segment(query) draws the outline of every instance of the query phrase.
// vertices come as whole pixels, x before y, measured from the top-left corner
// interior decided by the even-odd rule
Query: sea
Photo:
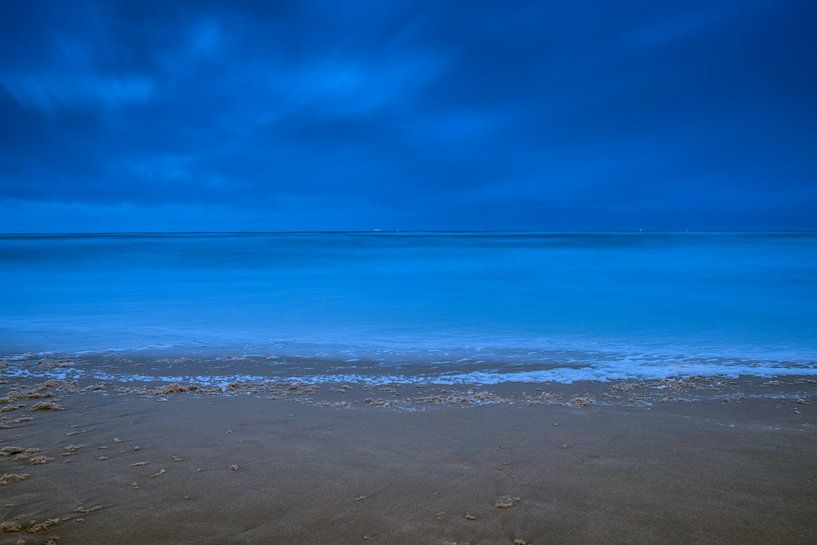
[[[8,374],[33,372],[14,363],[49,354],[85,363],[42,373],[61,378],[220,382],[243,379],[297,380],[312,383],[353,382],[377,383],[492,384],[507,382],[564,382],[722,375],[733,376],[817,375],[817,233],[770,232],[756,233],[298,232],[260,233],[0,234],[0,353]]]

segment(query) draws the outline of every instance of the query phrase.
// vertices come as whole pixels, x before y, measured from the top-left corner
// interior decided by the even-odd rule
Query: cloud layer
[[[817,229],[817,71],[815,67],[817,4],[797,1],[569,2],[562,3],[452,2],[89,2],[4,2],[0,8],[0,231],[61,231],[301,229],[716,229]]]

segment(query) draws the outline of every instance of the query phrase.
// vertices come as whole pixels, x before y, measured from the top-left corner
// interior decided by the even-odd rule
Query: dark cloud
[[[5,2],[0,5],[0,230],[258,229],[477,228],[501,229],[772,228],[817,229],[817,72],[815,68],[817,5],[811,2],[742,1],[506,3],[332,2]]]

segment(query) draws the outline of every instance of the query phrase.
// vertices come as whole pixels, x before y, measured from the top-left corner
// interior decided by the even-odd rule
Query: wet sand
[[[506,385],[482,389],[361,388],[356,386],[317,389],[301,385],[235,387],[226,394],[194,388],[94,386],[9,379],[2,386],[0,447],[10,447],[0,459],[0,474],[23,476],[0,486],[0,543],[114,544],[316,544],[593,544],[812,544],[817,542],[817,387],[812,380],[722,382],[701,381],[702,387],[672,383],[642,384]]]

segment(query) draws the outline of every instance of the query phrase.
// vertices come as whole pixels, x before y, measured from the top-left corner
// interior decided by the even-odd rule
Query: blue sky
[[[0,0],[0,231],[435,229],[592,230],[642,229],[817,229],[817,3],[809,1],[407,2],[94,1],[48,2]]]

